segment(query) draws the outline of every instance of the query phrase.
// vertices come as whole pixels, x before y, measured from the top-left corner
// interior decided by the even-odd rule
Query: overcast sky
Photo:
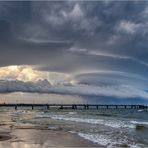
[[[11,90],[6,81],[11,80],[13,84],[9,84],[18,87],[19,91],[23,91],[24,87],[32,86],[34,91],[41,92],[49,92],[82,95],[88,95],[103,96],[121,98],[136,98],[143,99],[148,102],[148,26],[148,1],[105,1],[72,1],[50,2],[52,1],[40,2],[31,1],[25,2],[0,2],[0,66],[5,68],[0,68],[0,72],[1,80],[0,85],[1,91],[14,91],[15,89]],[[22,76],[22,68],[17,69],[17,73],[8,68],[9,65],[28,65],[34,68],[31,72],[35,74],[35,78],[39,79],[36,75],[41,76],[41,79],[47,79],[50,85],[45,88],[42,87],[37,89],[34,83],[42,83],[32,80],[33,85],[25,81],[30,80],[27,71],[23,71],[23,78]],[[23,85],[18,82],[14,82],[14,80],[19,80],[23,81]],[[25,91],[32,91],[32,90],[25,88]],[[48,83],[43,80],[43,84]],[[56,85],[53,86],[54,81]]]

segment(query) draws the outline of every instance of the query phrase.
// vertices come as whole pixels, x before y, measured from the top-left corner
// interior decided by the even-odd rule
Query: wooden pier
[[[97,109],[95,110],[102,109],[148,109],[148,106],[146,105],[111,105],[101,104],[103,105],[99,104],[26,104],[20,103],[22,104],[0,104],[0,108],[3,107],[10,107],[16,109],[16,110],[20,108],[25,108],[25,107],[29,108],[28,107],[32,109],[32,110],[39,107],[43,107],[47,109],[53,109],[51,108],[62,109],[74,109],[72,110],[82,109],[86,110],[91,109]]]

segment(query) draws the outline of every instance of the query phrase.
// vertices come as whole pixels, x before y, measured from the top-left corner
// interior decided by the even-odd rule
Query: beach
[[[13,108],[5,108],[0,110],[0,148],[37,148],[60,147],[101,147],[110,148],[127,147],[131,148],[136,147],[136,148],[147,147],[148,145],[147,138],[148,140],[148,120],[147,111],[145,111],[134,109],[110,109],[88,110],[72,110],[68,109],[62,110],[37,108],[31,109],[23,109],[19,108],[16,110]]]
[[[38,120],[38,116],[34,114],[42,113],[42,111],[34,110],[36,111],[26,110],[17,110],[17,111],[10,109],[7,110],[9,111],[3,110],[0,111],[0,118],[1,122],[0,127],[0,148],[5,148],[3,147],[10,148],[37,148],[58,147],[100,147],[100,145],[92,142],[81,137],[74,133],[67,131],[64,130],[63,127],[59,126],[60,127],[54,127],[47,123],[42,120]],[[34,119],[37,119],[35,122]],[[42,121],[43,122],[45,123],[43,125]],[[49,119],[46,120],[50,120],[50,117]]]
[[[4,133],[6,132],[0,133],[0,137],[2,137],[0,143],[0,148],[5,148],[3,147],[12,148],[36,148],[55,147],[98,147],[99,145],[93,143],[80,137],[75,134],[65,132],[59,131],[61,132],[49,130],[33,129],[27,129],[23,128],[21,129],[15,129],[13,132],[9,133]]]

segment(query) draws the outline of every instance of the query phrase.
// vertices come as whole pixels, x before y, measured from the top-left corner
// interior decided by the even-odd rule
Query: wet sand
[[[35,148],[60,147],[101,147],[97,144],[95,144],[78,136],[75,134],[62,131],[45,130],[29,129],[15,129],[10,135],[8,134],[0,134],[0,136],[4,135],[3,140],[0,141],[0,148],[5,148],[3,147],[12,148]]]

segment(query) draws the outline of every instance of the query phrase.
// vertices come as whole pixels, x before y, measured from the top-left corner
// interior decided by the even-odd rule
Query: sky
[[[23,1],[4,1],[6,2],[0,1],[0,93],[17,91],[28,92],[49,93],[72,95],[96,98],[101,97],[105,99],[109,97],[110,101],[114,100],[121,101],[133,100],[148,103],[148,32],[148,1],[116,1],[107,0],[103,1]]]

